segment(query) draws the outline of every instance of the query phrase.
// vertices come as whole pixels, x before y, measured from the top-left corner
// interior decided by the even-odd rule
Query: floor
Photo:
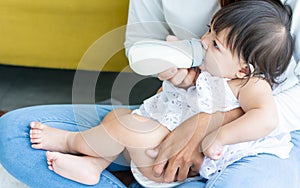
[[[97,72],[48,69],[21,67],[9,66],[0,65],[0,110],[9,111],[19,108],[28,106],[46,104],[92,103],[107,104],[111,103],[116,104],[139,104],[146,98],[154,94],[160,86],[161,82],[153,77],[145,77],[139,76],[133,73],[123,73],[105,72],[101,73]],[[11,188],[25,188],[28,187],[19,182],[7,173],[0,164],[0,187]]]

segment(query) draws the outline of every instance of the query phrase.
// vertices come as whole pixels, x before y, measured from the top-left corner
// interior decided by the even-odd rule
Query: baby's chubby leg
[[[85,142],[83,137],[82,139],[81,134],[81,132],[72,132],[59,129],[50,127],[44,124],[37,122],[31,122],[30,125],[30,140],[32,144],[32,148],[37,149],[42,149],[52,151],[56,151],[64,153],[69,153],[76,154],[81,153],[79,149],[78,151],[78,146],[73,148],[74,144],[76,146],[76,144],[72,143],[75,141],[74,138],[77,137],[76,141],[80,143]],[[103,119],[107,122],[113,118],[111,114],[116,114],[116,113],[121,116],[122,115],[130,113],[131,111],[127,109],[117,109],[115,113],[110,113]]]
[[[83,132],[71,132],[58,129],[47,126],[47,125],[36,122],[33,122],[29,125],[31,126],[30,135],[30,140],[32,144],[32,148],[37,149],[42,149],[50,151],[56,151],[64,153],[79,154],[83,154],[92,156],[97,157],[101,156],[103,157],[104,153],[108,153],[107,156],[112,156],[116,155],[123,150],[122,146],[114,141],[106,132],[104,128],[101,125],[85,131]],[[104,151],[105,148],[111,148],[107,151]],[[95,152],[100,150],[100,153]],[[103,155],[100,155],[101,152]]]
[[[125,146],[129,152],[130,156],[138,167],[140,167],[141,172],[149,178],[155,181],[162,181],[152,176],[151,166],[153,165],[154,160],[145,154],[145,149],[156,147],[165,137],[169,132],[169,130],[158,123],[152,120],[136,115],[132,115],[130,110],[126,109],[118,109],[109,113],[104,119],[101,125],[85,131],[83,132],[69,132],[56,129],[34,122],[31,126],[30,136],[34,148],[77,154],[78,153],[94,157],[100,157],[106,159],[116,156],[123,151]],[[58,147],[59,144],[63,147]]]
[[[125,148],[128,150],[130,157],[139,168],[142,173],[147,177],[152,180],[159,182],[163,181],[162,177],[157,178],[152,175],[152,167],[154,160],[146,155],[145,150],[151,148],[157,147],[170,132],[167,128],[161,125],[157,122],[141,116],[132,114],[126,109],[128,113],[124,113],[123,109],[118,109],[109,113],[104,119],[101,125],[89,130],[85,131],[78,135],[73,139],[73,143],[71,147],[77,152],[96,157],[107,158],[120,154]],[[87,144],[89,148],[85,148]]]
[[[151,148],[157,147],[170,132],[168,129],[157,122],[147,118],[129,113],[130,111],[125,112],[120,108],[109,113],[104,119],[101,125],[89,130],[82,132],[79,137],[74,139],[76,144],[72,148],[78,147],[76,151],[93,156],[99,156],[106,159],[109,157],[119,155],[125,148],[128,150],[130,157],[139,168],[142,173],[147,177],[152,180],[159,182],[163,181],[162,177],[157,178],[152,175],[152,168],[154,160],[146,155],[145,150]],[[85,146],[80,146],[80,142],[76,141],[76,139],[84,139],[85,142],[94,153],[88,152],[79,149]]]
[[[110,153],[118,154],[125,148],[109,138],[109,135],[101,125],[92,129],[92,131],[86,131],[82,133],[78,132],[71,132],[49,127],[43,124],[36,122],[32,122],[31,125],[30,136],[33,148],[38,149],[42,149],[56,151],[61,151],[59,152],[53,152],[47,151],[46,155],[49,169],[64,177],[84,184],[93,185],[99,182],[101,172],[117,157]],[[130,111],[126,109],[120,109],[115,112],[108,114],[104,120],[105,124],[109,124],[108,122],[116,119],[112,115],[122,115],[130,113]],[[97,151],[97,148],[92,148],[95,144],[107,149],[107,147],[109,152]],[[82,154],[86,155],[80,156],[65,154],[65,153]],[[104,158],[98,156],[108,156]],[[102,140],[107,143],[101,143]],[[85,169],[82,169],[83,165]]]
[[[126,148],[129,153],[131,159],[132,159],[143,175],[152,180],[158,182],[162,182],[164,177],[157,177],[153,176],[152,168],[154,163],[154,159],[147,156],[145,151],[150,148],[153,148],[159,145],[162,141],[170,132],[168,129],[157,122],[147,118],[138,115],[132,114],[121,116],[117,119],[119,123],[114,123],[107,126],[104,121],[104,126],[109,134],[114,138],[116,138],[118,142]]]

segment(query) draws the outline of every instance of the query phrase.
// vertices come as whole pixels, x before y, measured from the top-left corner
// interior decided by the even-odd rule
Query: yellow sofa
[[[0,0],[0,64],[23,66],[52,68],[69,69],[100,70],[107,71],[121,71],[128,63],[124,53],[123,45],[124,39],[128,8],[128,0],[50,0]]]

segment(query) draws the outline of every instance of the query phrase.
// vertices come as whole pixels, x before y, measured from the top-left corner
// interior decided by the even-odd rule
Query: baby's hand
[[[218,131],[214,131],[214,132],[208,135],[204,138],[202,142],[202,146],[203,154],[213,160],[219,160],[221,158],[224,147],[224,146],[217,138]]]

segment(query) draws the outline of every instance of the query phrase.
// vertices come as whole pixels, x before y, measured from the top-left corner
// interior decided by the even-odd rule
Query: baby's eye
[[[209,28],[209,32],[208,30],[209,34],[211,31],[211,27],[208,23],[207,26]]]
[[[215,48],[219,49],[218,45],[215,40],[213,40],[213,44]]]

